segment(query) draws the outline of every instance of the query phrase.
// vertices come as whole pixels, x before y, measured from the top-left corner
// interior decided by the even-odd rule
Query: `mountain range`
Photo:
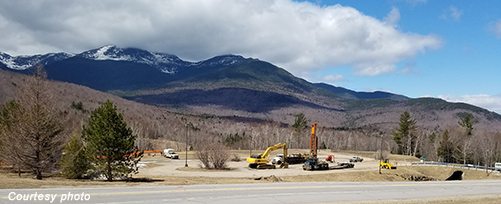
[[[403,95],[379,91],[371,92],[359,92],[323,83],[312,83],[297,77],[283,69],[265,61],[234,55],[224,55],[197,62],[185,61],[175,55],[132,48],[121,48],[109,45],[77,54],[61,53],[52,53],[40,55],[14,57],[0,52],[0,69],[26,74],[32,72],[34,66],[40,64],[44,66],[49,79],[77,84],[101,91],[111,93],[126,99],[161,107],[178,112],[200,115],[212,115],[220,117],[241,117],[272,120],[289,123],[294,115],[301,112],[306,114],[310,120],[319,121],[330,127],[354,127],[379,126],[387,129],[397,124],[399,114],[406,110],[412,112],[421,126],[431,129],[440,126],[457,126],[457,116],[466,113],[473,113],[478,121],[487,127],[493,124],[501,124],[501,116],[493,112],[465,103],[452,103],[436,98],[410,98]]]
[[[342,98],[365,99],[390,98],[397,99],[405,99],[406,97],[384,92],[359,92],[322,83],[313,84],[294,76],[284,70],[264,61],[235,55],[224,55],[197,62],[185,61],[174,55],[156,52],[151,52],[135,48],[120,48],[110,45],[86,51],[79,54],[59,53],[51,53],[42,55],[24,56],[13,57],[5,53],[0,53],[0,68],[23,73],[29,73],[35,65],[40,64],[45,66],[50,79],[75,83],[103,91],[122,90],[126,91],[142,89],[152,89],[189,82],[199,82],[204,81],[219,82],[226,80],[241,82],[247,81],[280,84],[293,91],[311,91],[315,89],[321,89],[325,91],[334,93]]]

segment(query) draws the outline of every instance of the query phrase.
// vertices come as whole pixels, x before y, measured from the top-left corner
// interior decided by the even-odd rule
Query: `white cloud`
[[[440,96],[438,97],[448,101],[455,102],[462,102],[475,105],[498,113],[501,114],[501,95],[492,95],[482,94],[479,94],[475,95],[453,96]]]
[[[15,1],[0,1],[0,29],[2,33],[0,40],[0,50],[13,54],[29,54],[53,51],[63,51],[78,52],[108,44],[113,44],[123,47],[135,47],[175,54],[184,59],[193,60],[201,60],[217,55],[230,53],[259,58],[271,62],[287,69],[295,74],[339,66],[352,66],[360,75],[375,75],[393,71],[398,62],[439,46],[441,42],[436,36],[409,33],[400,31],[384,21],[365,15],[354,8],[337,5],[329,6],[321,6],[306,2],[298,2],[287,0],[268,0],[236,1],[214,0],[199,1],[185,0],[170,0],[134,1],[112,0],[102,1],[58,0],[37,1],[17,0]],[[400,15],[397,9],[392,9],[387,20],[396,24]]]
[[[454,6],[449,6],[444,12],[441,17],[442,18],[446,20],[448,20],[459,21],[461,18],[463,14],[462,10]]]
[[[400,19],[400,13],[398,8],[394,7],[393,7],[384,20],[387,24],[395,26],[398,22]]]
[[[330,84],[337,84],[344,79],[342,75],[336,74],[332,74],[334,75],[327,75],[322,78],[322,82],[323,81]]]
[[[395,70],[395,66],[392,64],[387,63],[384,63],[380,64],[363,64],[355,65],[355,68],[357,68],[357,74],[361,75],[370,76],[374,76],[379,75],[385,73],[391,72]]]
[[[494,33],[497,37],[501,38],[501,20],[499,20],[493,24],[492,29]]]

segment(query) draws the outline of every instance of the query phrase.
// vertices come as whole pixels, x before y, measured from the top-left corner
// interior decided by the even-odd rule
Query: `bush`
[[[86,155],[84,147],[80,137],[78,135],[74,135],[70,140],[65,146],[61,160],[61,167],[63,176],[70,179],[81,179],[87,177],[87,171],[92,167]]]
[[[201,161],[204,168],[209,168],[211,167],[209,159],[209,156],[210,152],[208,148],[201,148],[200,150],[196,151],[196,155],[199,160]]]
[[[83,107],[83,103],[81,101],[77,102],[73,101],[71,104],[71,108],[84,112],[85,112],[85,111]]]
[[[229,153],[225,146],[221,144],[217,143],[211,143],[213,144],[209,144],[205,145],[199,149],[196,153],[197,157],[202,163],[203,167],[209,169],[225,169],[227,166],[227,162],[229,158]]]
[[[239,155],[235,154],[233,154],[233,158],[232,156],[231,161],[236,162],[240,162],[241,161],[241,157],[240,159]]]

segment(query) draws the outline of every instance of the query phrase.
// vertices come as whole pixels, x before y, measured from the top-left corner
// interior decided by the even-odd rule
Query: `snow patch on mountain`
[[[70,57],[74,56],[73,54],[65,53],[51,53],[43,55],[23,56],[11,56],[5,53],[0,53],[0,63],[6,64],[7,68],[8,68],[16,70],[23,70],[28,69],[38,64],[46,65],[53,62],[63,60]]]
[[[151,52],[144,50],[133,48],[119,48],[113,45],[109,45],[96,49],[87,51],[80,54],[79,56],[89,59],[96,60],[104,60],[125,61],[146,64],[155,67],[164,73],[173,74],[177,72],[178,68],[182,67],[189,66],[190,62],[183,61],[176,56],[168,54],[163,53]]]
[[[80,54],[79,55],[83,57],[88,59],[99,60],[106,60],[125,61],[131,61],[132,59],[131,57],[122,53],[121,50],[112,45],[108,45],[100,48],[87,51]]]
[[[123,55],[118,51],[121,51],[117,49],[113,46],[105,46],[99,49],[95,52],[93,57],[97,60],[110,60],[125,61],[129,61],[132,59],[127,55]]]
[[[120,48],[113,45],[107,45],[99,48],[86,51],[76,55],[65,53],[51,53],[44,55],[22,56],[13,57],[4,53],[0,53],[0,62],[4,64],[11,69],[21,70],[28,69],[37,64],[41,64],[45,65],[75,56],[87,59],[101,61],[108,60],[130,62],[144,64],[154,67],[164,73],[171,74],[177,73],[180,69],[224,66],[228,66],[239,63],[248,59],[238,55],[224,55],[218,56],[205,60],[197,62],[193,62],[185,61],[174,55],[157,52],[152,52],[135,48]]]

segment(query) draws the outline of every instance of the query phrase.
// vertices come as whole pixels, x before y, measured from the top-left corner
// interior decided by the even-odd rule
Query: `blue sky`
[[[314,3],[326,6],[336,4],[353,7],[366,15],[380,19],[384,19],[392,9],[398,10],[400,17],[396,25],[401,32],[407,32],[437,36],[441,41],[441,46],[436,49],[420,53],[411,58],[403,59],[398,65],[397,71],[386,74],[374,76],[362,76],[355,73],[349,67],[325,69],[314,74],[319,76],[330,75],[339,75],[333,83],[357,90],[385,90],[414,97],[427,96],[442,97],[454,101],[464,101],[477,104],[501,112],[500,98],[501,90],[501,59],[500,55],[501,47],[501,38],[494,28],[501,18],[501,1],[452,1],[442,0],[438,1],[414,0],[361,1],[355,0],[344,0],[342,1],[313,1]]]
[[[295,75],[313,82],[324,82],[360,91],[384,90],[413,97],[430,96],[469,103],[501,113],[501,83],[498,77],[501,71],[501,58],[497,57],[501,48],[501,1],[490,0],[480,1],[422,0],[313,0],[309,1],[279,0],[255,0],[249,1],[211,0],[197,1],[177,0],[125,1],[121,0],[85,1],[47,0],[43,1],[0,1],[0,51],[13,55],[24,55],[54,52],[64,52],[77,53],[111,44],[121,47],[132,47],[174,54],[186,60],[197,61],[224,54],[237,54],[270,62],[283,68]]]

